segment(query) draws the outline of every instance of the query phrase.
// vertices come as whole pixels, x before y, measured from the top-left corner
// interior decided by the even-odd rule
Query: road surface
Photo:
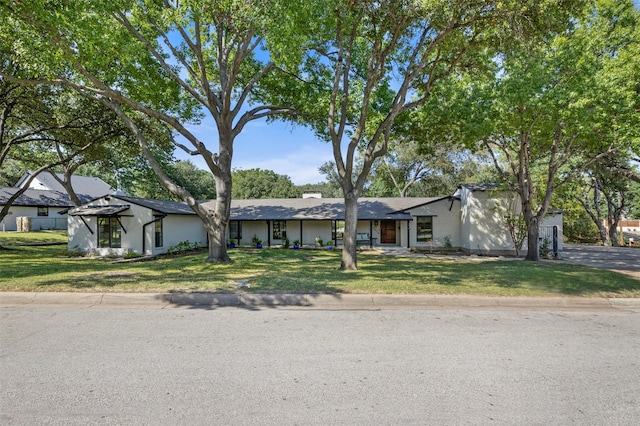
[[[587,310],[540,309],[524,310],[487,308],[435,309],[346,309],[330,310],[299,308],[214,309],[113,306],[4,306],[0,306],[0,424],[13,425],[256,424],[511,424],[599,424],[636,425],[640,416],[640,313],[619,309]]]

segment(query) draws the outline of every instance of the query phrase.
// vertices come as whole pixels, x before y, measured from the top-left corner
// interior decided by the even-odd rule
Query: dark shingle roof
[[[11,204],[14,206],[22,206],[35,207],[39,206],[56,207],[71,207],[73,204],[67,194],[56,191],[40,190],[28,189]],[[2,187],[0,190],[0,206],[4,205],[8,202],[9,198],[15,194],[21,188],[11,187]]]
[[[74,190],[83,203],[88,201],[114,192],[113,188],[101,179],[96,177],[71,175],[71,184]],[[36,178],[39,182],[38,187],[33,189],[55,191],[63,193],[67,193],[65,189],[54,177],[50,172],[41,172]],[[28,179],[33,172],[28,170],[15,185],[17,188],[23,186],[24,181]],[[56,173],[62,179],[62,174]],[[36,183],[33,181],[32,185]]]
[[[247,221],[258,220],[344,220],[345,207],[343,198],[291,198],[289,199],[266,199],[232,200],[230,219]],[[443,198],[360,198],[358,202],[358,220],[410,220],[411,216],[406,210],[442,199]],[[196,213],[184,202],[156,200],[117,195],[110,195],[110,197],[129,203],[145,207],[164,214],[171,214],[192,215]],[[201,201],[209,208],[214,208],[215,200]]]
[[[129,209],[130,207],[129,205],[103,206],[93,206],[89,205],[89,206],[79,208],[74,210],[69,216],[117,216],[121,213]]]
[[[231,220],[342,220],[345,216],[344,198],[292,198],[290,199],[267,199],[233,200],[231,204]],[[358,220],[405,220],[410,219],[410,215],[404,212],[408,208],[435,200],[432,198],[360,198],[358,202]],[[209,205],[213,205],[214,201],[208,201]]]
[[[478,191],[490,191],[499,189],[503,186],[502,185],[494,183],[477,183],[473,184],[462,184],[457,187],[459,188],[464,187],[473,192]]]
[[[151,209],[158,212],[165,214],[192,215],[196,213],[184,202],[161,200],[148,199],[133,197],[118,195],[111,195],[111,197]]]

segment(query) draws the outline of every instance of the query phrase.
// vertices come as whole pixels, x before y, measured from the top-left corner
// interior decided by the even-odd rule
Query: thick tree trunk
[[[533,215],[528,215],[529,217],[525,219],[527,222],[527,243],[528,251],[525,260],[532,261],[540,261],[539,248],[539,225],[537,216]]]
[[[218,173],[214,174],[216,186],[216,195],[215,206],[213,216],[209,219],[211,223],[208,229],[209,233],[209,254],[206,262],[219,263],[228,263],[232,262],[227,252],[227,231],[230,215],[232,192],[232,184],[231,165],[233,153],[233,138],[231,129],[227,128],[219,129],[219,152],[217,157]]]
[[[215,209],[212,216],[209,219],[209,225],[207,228],[209,236],[209,254],[206,260],[213,263],[227,263],[232,262],[227,252],[227,228],[230,215],[231,195],[231,179],[230,174],[225,178],[216,177],[216,192]]]
[[[606,246],[610,243],[609,242],[606,229],[602,221],[603,220],[601,220],[596,223],[599,233],[599,235],[603,245]]]
[[[618,232],[619,218],[608,221],[610,222],[609,223],[609,227],[608,232],[609,239],[611,246],[615,247],[619,247],[621,245],[620,244],[619,240],[620,236]]]
[[[358,198],[352,194],[348,194],[345,198],[345,228],[342,253],[341,270],[357,270],[357,229],[358,215],[357,204]]]

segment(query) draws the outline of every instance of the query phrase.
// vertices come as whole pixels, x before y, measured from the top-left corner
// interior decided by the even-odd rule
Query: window
[[[427,242],[432,241],[433,237],[433,217],[429,216],[424,216],[420,217],[417,217],[417,242]]]
[[[38,207],[37,210],[37,216],[41,217],[42,216],[49,216],[49,214],[48,207]]]
[[[333,221],[332,232],[332,240],[339,240],[344,239],[345,221],[343,220],[335,220],[337,221]]]
[[[242,223],[239,221],[230,221],[229,226],[229,238],[237,241],[238,242],[241,240],[242,236]]]
[[[155,222],[155,247],[162,247],[163,245],[163,223],[162,219],[160,219]]]
[[[121,248],[121,234],[122,228],[117,218],[111,217],[98,217],[98,244],[100,248]]]
[[[286,238],[286,221],[273,221],[273,239],[275,240],[279,240],[285,238]]]

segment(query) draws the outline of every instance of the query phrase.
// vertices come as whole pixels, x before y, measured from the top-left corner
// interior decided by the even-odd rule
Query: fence
[[[554,257],[558,257],[559,243],[562,239],[562,233],[561,229],[556,225],[552,226],[539,226],[539,242],[541,243],[546,240],[551,244],[552,253]]]

